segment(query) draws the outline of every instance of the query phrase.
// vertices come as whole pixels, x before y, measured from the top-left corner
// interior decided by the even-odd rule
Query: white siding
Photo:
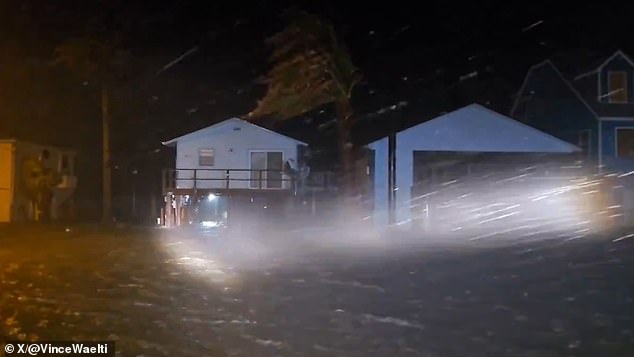
[[[211,130],[203,131],[198,135],[186,136],[178,139],[176,161],[177,177],[176,188],[193,188],[193,169],[211,169],[219,171],[196,171],[197,179],[219,179],[215,181],[196,181],[196,188],[225,188],[225,170],[250,170],[250,151],[282,151],[284,163],[289,159],[297,160],[297,148],[298,142],[292,139],[256,126],[244,121],[230,119]],[[230,188],[249,188],[249,171],[239,172],[231,171]],[[198,155],[199,149],[214,149],[214,167],[199,166]],[[246,181],[235,181],[235,179],[243,179]]]
[[[397,133],[397,145],[407,152],[414,150],[423,151],[487,152],[560,153],[570,153],[580,151],[576,147],[550,135],[479,105],[473,104]]]
[[[381,226],[386,226],[389,224],[388,199],[389,190],[388,183],[389,179],[388,167],[389,161],[388,154],[388,138],[386,137],[370,145],[370,147],[374,152],[374,219],[375,223]]]

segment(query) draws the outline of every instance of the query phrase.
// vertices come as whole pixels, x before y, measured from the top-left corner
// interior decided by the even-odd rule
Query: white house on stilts
[[[166,226],[197,224],[219,225],[230,221],[251,222],[257,217],[273,222],[282,215],[286,205],[294,194],[296,180],[289,172],[288,167],[296,169],[304,167],[303,154],[307,144],[238,118],[232,118],[162,143],[176,149],[175,167],[165,170],[163,174],[163,193],[165,200],[165,207],[162,221]]]

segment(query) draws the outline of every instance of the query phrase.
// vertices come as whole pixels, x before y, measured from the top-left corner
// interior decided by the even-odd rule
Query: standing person
[[[290,178],[291,182],[291,188],[294,196],[295,195],[297,194],[297,189],[298,171],[296,167],[295,166],[295,160],[291,158],[291,159],[287,160],[284,167],[284,174]]]

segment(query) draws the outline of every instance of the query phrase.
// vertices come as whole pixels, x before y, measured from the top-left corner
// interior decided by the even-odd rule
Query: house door
[[[250,183],[250,188],[256,188],[279,189],[283,187],[282,175],[283,165],[283,153],[278,151],[274,152],[256,151],[250,153],[251,176]]]

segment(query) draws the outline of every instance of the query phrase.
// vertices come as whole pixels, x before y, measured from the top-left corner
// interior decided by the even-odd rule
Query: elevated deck
[[[337,189],[337,176],[331,172],[320,172],[311,174],[306,179],[300,180],[287,175],[284,171],[278,170],[226,169],[163,169],[162,182],[163,194],[186,195],[229,194],[277,194],[281,195],[295,193],[299,190],[308,191],[331,191]]]

